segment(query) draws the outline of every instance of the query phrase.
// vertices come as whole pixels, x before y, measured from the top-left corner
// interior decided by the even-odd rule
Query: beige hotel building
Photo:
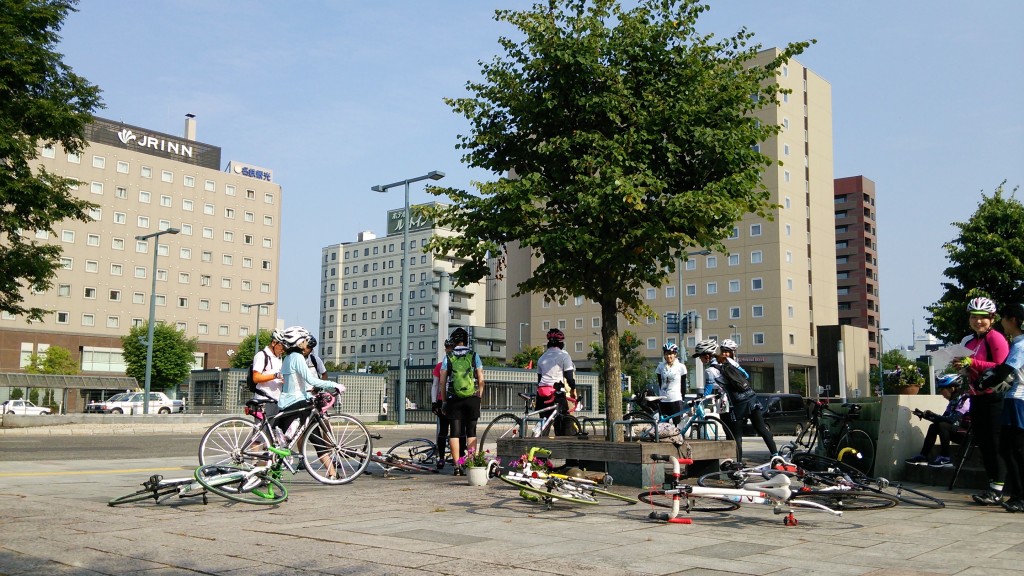
[[[155,319],[173,325],[199,341],[196,368],[228,367],[228,352],[256,328],[257,303],[277,302],[282,192],[270,170],[230,160],[222,171],[221,148],[195,140],[196,121],[188,114],[183,137],[98,118],[87,129],[87,147],[79,154],[69,154],[58,146],[40,149],[38,162],[50,172],[81,181],[71,194],[96,204],[88,222],[67,221],[56,224],[51,231],[23,230],[37,242],[57,244],[62,248],[62,267],[49,291],[26,294],[26,305],[49,310],[43,322],[26,323],[25,319],[7,314],[0,316],[0,370],[10,372],[24,368],[31,353],[56,345],[68,349],[80,362],[82,374],[124,374],[120,337],[148,320],[154,268],[154,238],[142,241],[135,238],[176,227],[181,233],[157,236]],[[261,306],[260,328],[271,328],[276,324],[272,306]]]

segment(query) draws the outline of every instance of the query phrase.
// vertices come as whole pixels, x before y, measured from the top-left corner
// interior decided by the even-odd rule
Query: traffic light
[[[666,322],[666,331],[670,334],[674,334],[679,332],[679,314],[672,312],[667,313],[665,318]]]
[[[690,314],[688,313],[682,317],[680,324],[680,334],[688,334],[690,331]]]

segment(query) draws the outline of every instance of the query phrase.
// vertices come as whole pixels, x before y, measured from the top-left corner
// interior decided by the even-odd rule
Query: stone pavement
[[[154,472],[169,478],[190,475],[195,462],[152,458],[138,460],[5,462],[0,471],[0,575],[164,575],[487,574],[586,574],[590,576],[638,574],[907,575],[945,574],[993,576],[1019,574],[1024,557],[1024,515],[973,506],[966,492],[934,491],[949,498],[941,511],[902,506],[880,511],[847,512],[840,518],[812,511],[798,512],[799,526],[786,528],[767,506],[749,505],[727,514],[694,514],[692,526],[648,521],[649,505],[608,502],[595,507],[556,503],[552,509],[520,499],[516,490],[494,479],[485,487],[468,487],[465,478],[441,475],[364,476],[345,486],[322,486],[301,472],[289,481],[290,499],[276,508],[238,504],[211,495],[209,505],[190,499],[107,507],[109,498],[129,493]],[[633,495],[636,490],[617,486],[616,491]]]

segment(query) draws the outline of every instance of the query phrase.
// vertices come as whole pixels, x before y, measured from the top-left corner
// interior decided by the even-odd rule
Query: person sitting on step
[[[931,422],[927,430],[921,452],[917,455],[905,461],[908,465],[925,465],[935,468],[954,467],[950,455],[950,442],[965,444],[969,422],[970,396],[961,389],[962,376],[958,374],[945,374],[936,379],[936,387],[941,395],[947,400],[947,407],[941,415],[928,410],[923,412],[918,409],[913,410],[914,415]],[[929,460],[928,456],[931,452],[937,439],[940,443],[939,454],[933,459]]]

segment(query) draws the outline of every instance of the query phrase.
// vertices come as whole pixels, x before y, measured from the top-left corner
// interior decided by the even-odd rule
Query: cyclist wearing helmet
[[[954,467],[950,455],[950,441],[961,444],[965,442],[970,421],[968,414],[970,403],[970,397],[961,387],[963,377],[958,374],[945,374],[936,379],[936,387],[948,403],[942,415],[929,411],[914,410],[915,415],[931,422],[927,430],[920,454],[904,461],[910,465],[927,465],[934,468]],[[937,439],[940,443],[940,453],[933,459],[928,459]]]
[[[715,340],[705,339],[696,344],[691,358],[698,358],[704,365],[704,390],[699,392],[705,396],[719,393],[719,399],[715,410],[724,416],[729,412],[728,396],[725,391],[718,383],[721,379],[721,374],[716,357],[719,353],[719,345]]]
[[[286,355],[282,363],[281,374],[284,382],[278,402],[279,409],[290,413],[279,418],[274,424],[282,430],[295,430],[291,425],[300,417],[305,418],[310,410],[293,410],[304,408],[313,409],[312,397],[307,390],[307,386],[343,392],[345,389],[343,385],[327,380],[321,380],[307,367],[305,353],[308,341],[311,337],[308,331],[300,326],[292,326],[282,332],[282,341]]]
[[[283,337],[280,331],[274,330],[271,334],[271,342],[253,357],[251,369],[253,373],[253,379],[256,384],[255,398],[275,400],[264,405],[265,416],[270,417],[276,414],[279,410],[276,402],[280,397],[283,384],[281,377],[282,357],[284,351],[284,347],[281,341]]]
[[[436,466],[438,470],[443,469],[446,460],[445,455],[448,444],[449,432],[451,424],[449,420],[442,410],[445,397],[445,387],[440,385],[441,368],[442,362],[438,362],[433,369],[432,377],[431,396],[432,400],[431,411],[437,416],[436,435],[436,441],[437,459]],[[445,357],[449,355],[454,351],[454,346],[449,338],[444,343]],[[460,440],[460,447],[462,451],[458,456],[464,455],[464,451],[467,443],[464,435]],[[453,463],[457,457],[453,453],[452,457]]]
[[[454,346],[452,354],[446,354],[442,361],[438,382],[446,382],[446,399],[441,410],[450,421],[449,440],[450,455],[463,454],[462,438],[465,438],[465,451],[477,449],[476,430],[481,411],[481,404],[484,387],[483,366],[479,356],[468,347],[468,332],[460,327],[452,331],[449,339]],[[473,376],[476,382],[476,391],[469,397],[459,397],[455,392],[450,362],[463,363],[466,355],[471,355],[470,362],[473,368]],[[456,466],[454,472],[457,477],[465,474],[460,466]]]
[[[982,389],[977,386],[981,376],[985,371],[995,368],[1007,358],[1009,347],[1005,337],[993,328],[996,304],[987,297],[975,297],[966,304],[972,333],[963,339],[961,344],[974,352],[971,356],[952,360],[966,375],[969,385],[968,394],[972,396],[969,410],[973,428],[972,435],[982,454],[982,462],[989,481],[989,491],[971,496],[975,502],[982,505],[997,505],[1001,503],[1001,492],[1006,468],[1000,456],[999,438],[1001,433],[1000,414],[1002,407],[1002,395],[992,389]]]
[[[719,345],[721,350],[728,359],[728,362],[740,370],[746,378],[750,378],[749,373],[741,366],[736,358],[736,353],[738,349],[738,345],[733,339],[724,339]]]
[[[321,358],[317,355],[315,350],[318,343],[315,337],[310,335],[305,353],[307,366],[309,367],[311,372],[315,374],[319,379],[327,379],[327,370]]]
[[[576,398],[576,385],[574,377],[575,366],[569,354],[563,350],[565,334],[557,328],[551,328],[547,334],[547,349],[540,357],[537,362],[538,372],[538,383],[537,394],[538,408],[548,407],[555,404],[559,406],[559,414],[554,422],[556,435],[566,435],[564,420],[561,416],[569,411],[565,388],[567,383],[572,397]]]
[[[658,365],[656,369],[656,375],[659,387],[659,395],[664,397],[659,403],[660,413],[666,415],[680,413],[683,409],[683,400],[682,391],[686,388],[687,372],[686,365],[678,361],[679,349],[675,344],[670,343],[663,346],[664,359]],[[672,417],[673,423],[677,425],[682,421],[682,414]]]

